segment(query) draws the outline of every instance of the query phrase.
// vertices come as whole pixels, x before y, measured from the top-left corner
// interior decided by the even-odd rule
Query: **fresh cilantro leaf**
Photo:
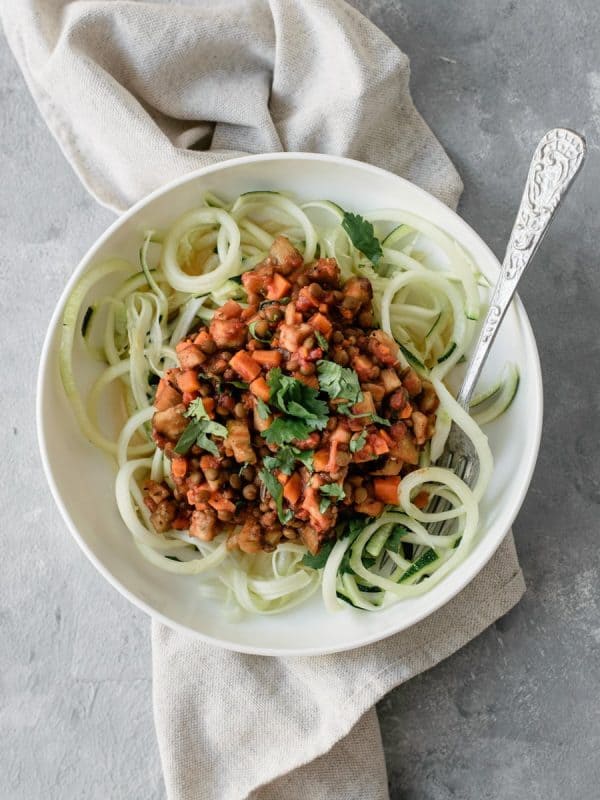
[[[260,419],[265,420],[272,414],[268,406],[261,398],[257,398],[257,409]]]
[[[317,364],[318,377],[321,390],[330,396],[331,399],[348,401],[348,404],[353,404],[359,402],[362,397],[359,380],[357,373],[352,369],[343,367],[332,361],[324,360],[319,360]],[[336,410],[339,411],[343,406],[337,406]],[[343,410],[342,413],[349,413],[349,411]]]
[[[210,420],[200,397],[190,403],[184,415],[192,419],[181,435],[174,449],[177,454],[184,455],[195,444],[206,451],[216,456],[220,455],[216,444],[207,436],[214,435],[224,439],[228,434],[227,428],[221,424]]]
[[[219,451],[216,445],[204,432],[200,432],[197,438],[196,443],[199,447],[215,456],[219,456]],[[177,447],[176,450],[177,453]]]
[[[355,453],[363,449],[366,443],[367,437],[367,433],[364,429],[359,435],[351,439],[349,445],[349,449],[351,453]]]
[[[321,569],[324,567],[335,543],[334,539],[324,542],[316,556],[306,552],[302,559],[302,565],[312,568],[316,570]]]
[[[283,487],[274,475],[266,469],[259,471],[259,477],[267,490],[275,502],[278,516],[281,523],[285,524],[293,518],[293,512],[289,509],[283,510]]]
[[[306,421],[293,418],[278,417],[262,434],[267,443],[280,445],[288,443],[294,440],[303,440],[307,438],[312,431]]]
[[[344,212],[344,217],[342,222],[342,226],[350,238],[354,246],[358,249],[375,265],[377,265],[383,253],[379,240],[375,237],[373,225],[361,216],[350,212]]]
[[[390,426],[391,425],[390,421],[377,415],[378,414],[372,414],[371,416],[373,422],[382,425],[386,426]]]
[[[345,492],[342,486],[337,483],[331,483],[320,486],[320,493],[329,497],[341,500],[345,498]]]
[[[331,500],[327,497],[322,497],[319,504],[319,510],[321,514],[324,514],[327,510],[331,504]]]
[[[345,498],[345,493],[343,487],[336,483],[329,484],[326,484],[320,487],[321,499],[319,509],[321,513],[325,513],[325,512],[334,500],[341,500]]]
[[[198,437],[201,433],[201,427],[199,422],[190,422],[181,435],[174,449],[175,452],[180,455],[187,453],[190,448],[195,444]]]
[[[247,390],[249,387],[248,383],[241,381],[235,380],[231,380],[233,381],[225,381],[225,383],[232,385],[237,388],[244,390]]]
[[[324,336],[320,331],[315,331],[315,335],[319,344],[320,348],[325,352],[327,352],[329,348],[329,345],[327,340]]]
[[[274,406],[286,414],[295,417],[305,420],[311,426],[311,430],[321,430],[326,426],[328,419],[328,410],[327,403],[322,400],[318,399],[318,392],[300,381],[283,374],[280,368],[274,368],[269,371],[267,380],[270,390],[270,404]]]
[[[289,475],[293,472],[297,461],[301,461],[312,473],[313,467],[314,450],[303,451],[297,448],[287,445],[280,448],[275,456],[268,456],[263,459],[264,466],[270,470],[277,469],[281,470],[284,474]]]
[[[196,419],[194,420],[210,419],[203,403],[202,398],[197,398],[191,401],[187,409],[184,413],[184,416]]]
[[[310,472],[314,472],[314,450],[300,450],[297,448],[292,448],[295,454],[295,458],[303,464]]]

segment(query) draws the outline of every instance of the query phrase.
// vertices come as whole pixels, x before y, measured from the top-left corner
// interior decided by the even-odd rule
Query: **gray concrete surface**
[[[598,566],[600,471],[598,457],[600,273],[597,241],[600,121],[600,8],[595,0],[405,0],[354,0],[412,58],[414,100],[459,166],[466,185],[461,212],[500,255],[508,235],[532,148],[545,129],[560,123],[585,131],[591,148],[587,167],[541,251],[536,268],[525,278],[522,294],[538,338],[545,378],[546,420],[538,469],[514,531],[529,591],[515,610],[452,658],[389,695],[379,706],[393,800],[513,800],[517,798],[592,800],[600,796],[600,631]],[[0,250],[0,325],[5,387],[0,396],[2,427],[2,581],[0,587],[0,800],[140,798],[156,800],[164,796],[152,723],[149,621],[106,585],[67,535],[47,491],[37,455],[34,426],[34,380],[45,327],[64,281],[89,245],[113,218],[86,195],[41,121],[3,40],[0,44],[0,214],[2,234]]]

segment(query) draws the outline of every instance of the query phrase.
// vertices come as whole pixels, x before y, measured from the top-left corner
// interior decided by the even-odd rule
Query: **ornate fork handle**
[[[546,133],[538,145],[532,159],[524,192],[502,265],[501,270],[477,344],[468,366],[464,381],[457,400],[463,407],[467,408],[484,363],[502,320],[509,306],[519,281],[541,242],[558,207],[583,163],[586,153],[585,138],[569,129],[557,128]]]

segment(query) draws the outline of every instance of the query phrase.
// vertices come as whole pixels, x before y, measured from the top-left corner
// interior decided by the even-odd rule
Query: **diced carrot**
[[[388,477],[380,477],[374,478],[373,484],[375,497],[379,500],[386,504],[394,505],[398,505],[399,500],[398,497],[401,478],[398,476],[390,476]]]
[[[329,452],[326,448],[318,451],[314,454],[313,465],[314,463],[314,470],[318,472],[322,472],[327,471],[327,467],[329,460]]]
[[[308,321],[311,326],[322,334],[328,338],[332,331],[332,324],[328,318],[323,314],[319,312],[313,315]]]
[[[294,378],[307,386],[318,391],[320,387],[318,379],[316,375],[305,376],[299,371],[293,374]]]
[[[302,492],[302,479],[299,473],[294,472],[285,485],[283,492],[284,497],[293,507],[298,501]]]
[[[186,458],[180,457],[176,457],[172,459],[171,466],[171,472],[174,478],[182,478],[185,476],[187,469],[187,462]]]
[[[282,355],[280,351],[274,350],[255,350],[252,355],[253,359],[258,362],[261,366],[265,366],[269,368],[278,367],[281,365],[282,359]]]
[[[390,448],[394,445],[394,441],[389,434],[384,428],[379,428],[377,431],[377,435],[385,441]]]
[[[217,492],[213,496],[208,502],[211,507],[218,511],[222,511],[235,512],[235,504],[224,496]]]
[[[259,376],[261,367],[246,351],[240,350],[233,356],[229,362],[229,364],[240,376],[243,380],[252,381]]]
[[[376,500],[366,500],[365,502],[356,504],[354,506],[355,511],[370,516],[377,517],[382,514],[384,507],[383,502]]]
[[[270,390],[265,380],[262,376],[257,378],[250,383],[249,388],[252,394],[261,399],[265,402],[268,402],[270,397]]]
[[[425,491],[421,491],[412,499],[412,503],[418,508],[422,510],[427,506],[429,499],[429,493]]]
[[[201,456],[200,461],[200,465],[203,471],[205,471],[208,469],[217,469],[219,466],[219,459],[213,455],[206,454]]]
[[[187,369],[178,375],[177,380],[177,384],[181,391],[191,393],[199,391],[201,387],[196,370],[194,369]]]
[[[278,273],[274,273],[267,285],[267,299],[272,300],[279,300],[284,297],[290,295],[292,287],[291,283],[288,280]]]
[[[406,403],[402,409],[399,415],[400,419],[407,419],[411,417],[413,412],[413,407],[410,403]]]
[[[213,415],[215,407],[215,399],[206,397],[202,398],[202,402],[205,409],[208,415],[211,416]]]

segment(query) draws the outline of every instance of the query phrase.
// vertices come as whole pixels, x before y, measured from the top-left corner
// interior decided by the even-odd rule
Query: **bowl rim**
[[[79,546],[100,574],[127,599],[152,618],[185,635],[228,650],[248,654],[277,657],[305,657],[345,652],[375,643],[416,625],[458,595],[485,567],[509,532],[527,494],[533,475],[540,447],[543,417],[543,386],[538,349],[527,313],[518,295],[514,297],[515,310],[524,330],[524,337],[534,369],[530,376],[535,396],[535,406],[530,409],[535,426],[529,449],[520,465],[523,478],[502,535],[488,545],[468,568],[454,573],[454,581],[440,582],[434,605],[412,615],[409,624],[403,624],[401,618],[381,630],[361,636],[360,640],[346,645],[304,647],[300,650],[287,647],[262,647],[232,642],[189,628],[160,612],[118,580],[94,553],[77,528],[59,491],[50,463],[44,418],[45,386],[50,374],[53,339],[63,313],[66,301],[76,283],[89,268],[96,254],[110,237],[142,208],[160,196],[200,177],[247,163],[290,160],[321,161],[364,170],[399,181],[447,214],[452,215],[458,226],[476,239],[497,270],[501,268],[498,259],[478,233],[454,210],[430,193],[405,178],[382,168],[355,159],[318,153],[300,152],[278,152],[230,158],[189,172],[164,184],[145,196],[116,218],[86,251],[61,292],[48,325],[40,357],[36,385],[36,426],[38,442],[44,473],[52,495],[66,526]]]

